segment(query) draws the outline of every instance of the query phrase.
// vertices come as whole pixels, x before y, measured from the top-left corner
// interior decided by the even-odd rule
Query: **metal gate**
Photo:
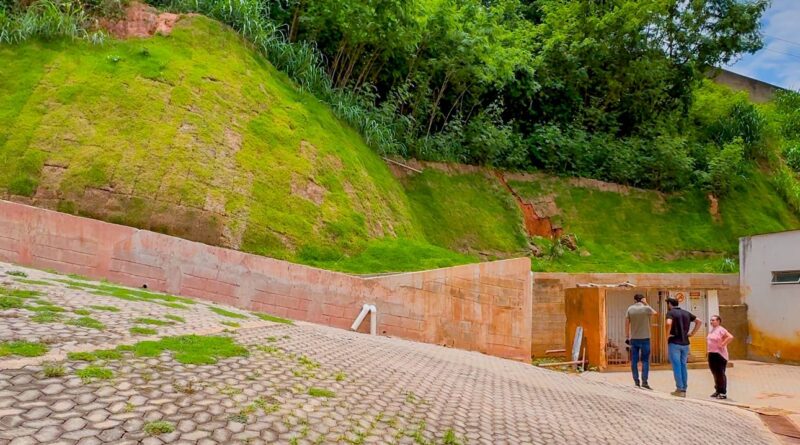
[[[687,291],[671,291],[670,296],[677,299],[681,308],[690,312],[703,322],[702,326],[690,340],[690,361],[706,361],[707,347],[706,337],[708,330],[708,321],[709,317],[708,310],[707,296],[705,291],[695,290]]]
[[[661,321],[664,316],[660,306],[662,299],[660,293],[645,291],[646,290],[608,290],[606,294],[606,329],[607,333],[605,347],[608,366],[617,365],[625,365],[630,363],[630,354],[629,349],[625,343],[626,338],[625,331],[625,319],[627,308],[634,303],[633,296],[638,293],[644,294],[648,300],[648,304],[658,311],[658,315],[651,318],[651,350],[650,363],[662,363],[666,355],[664,354],[662,344],[663,331]]]

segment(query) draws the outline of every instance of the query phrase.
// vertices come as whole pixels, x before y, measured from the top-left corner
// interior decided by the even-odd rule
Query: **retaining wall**
[[[349,328],[364,303],[377,304],[379,333],[526,361],[530,359],[532,302],[530,260],[524,258],[369,278],[362,278],[198,243],[179,238],[0,200],[0,261],[82,275],[137,287],[146,284],[151,289],[232,305],[241,308],[342,328]],[[362,330],[368,330],[368,323],[363,323]]]

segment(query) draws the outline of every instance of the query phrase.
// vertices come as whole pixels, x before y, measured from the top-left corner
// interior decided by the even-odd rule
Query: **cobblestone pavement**
[[[247,313],[230,307],[224,307],[238,317],[225,316],[212,312],[211,308],[223,307],[191,299],[176,297],[135,289],[130,290],[106,283],[92,282],[76,277],[66,276],[0,263],[0,286],[6,289],[34,290],[40,294],[21,298],[22,308],[0,309],[0,340],[23,340],[48,343],[50,351],[49,357],[59,357],[70,351],[84,350],[140,340],[148,334],[133,335],[129,330],[134,327],[153,329],[160,336],[202,332],[208,333],[219,332],[229,327],[223,323],[233,323],[249,326],[262,326],[267,324]],[[102,330],[77,324],[84,316],[93,319],[102,325]],[[9,275],[9,273],[23,272],[26,276]],[[36,317],[49,314],[51,318]],[[80,314],[83,310],[90,313]]]
[[[248,355],[220,359],[214,364],[181,364],[170,351],[154,357],[138,357],[126,350],[121,358],[93,361],[62,360],[63,376],[45,377],[42,363],[0,367],[0,445],[13,444],[178,443],[182,444],[245,443],[313,444],[317,443],[458,444],[548,444],[655,443],[663,444],[706,443],[768,444],[776,441],[751,412],[684,399],[675,399],[614,384],[594,381],[475,353],[384,337],[375,337],[304,323],[290,325],[258,322],[263,324],[222,333],[247,348]],[[106,378],[82,379],[75,373],[91,366],[112,372]],[[52,303],[67,306],[61,299],[69,296],[54,291],[47,296]],[[121,343],[139,340],[122,335],[116,339]],[[199,318],[212,319],[201,307]],[[132,306],[130,317],[140,316]]]

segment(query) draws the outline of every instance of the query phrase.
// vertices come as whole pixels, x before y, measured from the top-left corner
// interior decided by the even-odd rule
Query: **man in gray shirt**
[[[651,349],[650,343],[651,323],[652,316],[658,313],[647,304],[646,298],[641,294],[636,294],[634,297],[635,303],[627,308],[625,328],[627,338],[626,343],[630,345],[631,355],[631,369],[636,387],[648,389],[653,389],[648,385],[649,364]],[[640,358],[642,363],[642,379],[640,385],[638,365]]]

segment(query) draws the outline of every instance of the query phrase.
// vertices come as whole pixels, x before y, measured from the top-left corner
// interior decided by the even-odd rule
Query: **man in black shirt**
[[[670,297],[667,301],[670,307],[666,317],[666,324],[668,343],[668,352],[676,384],[676,390],[670,394],[681,397],[685,397],[688,384],[688,373],[687,366],[689,351],[689,338],[695,334],[702,324],[701,320],[691,313],[680,308],[678,300]],[[694,322],[693,330],[689,333],[689,325]]]

